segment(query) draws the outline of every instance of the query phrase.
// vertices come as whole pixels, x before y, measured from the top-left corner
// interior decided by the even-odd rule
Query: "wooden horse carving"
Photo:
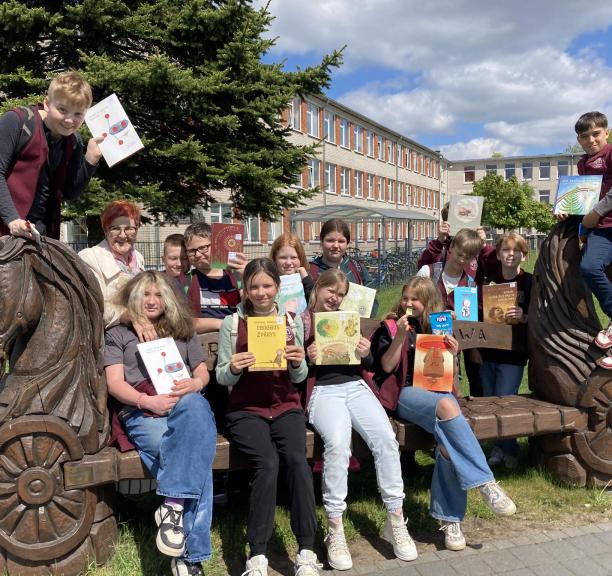
[[[529,345],[529,384],[538,397],[553,403],[589,409],[588,430],[535,440],[543,456],[544,464],[555,473],[572,483],[580,485],[604,485],[612,481],[612,372],[596,367],[595,360],[603,354],[592,342],[601,327],[594,308],[591,296],[579,273],[580,253],[577,236],[579,219],[573,218],[557,225],[542,245],[535,269],[528,323]]]
[[[6,236],[0,239],[0,355],[9,369],[0,382],[0,574],[6,568],[10,574],[78,573],[96,546],[89,536],[94,520],[100,520],[102,503],[95,489],[64,490],[63,463],[97,452],[106,444],[108,433],[107,393],[102,374],[103,324],[103,301],[97,282],[85,264],[67,247],[59,242],[44,238],[41,247],[23,239]]]

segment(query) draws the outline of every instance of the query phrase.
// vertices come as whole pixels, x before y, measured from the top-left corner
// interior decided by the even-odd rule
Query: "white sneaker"
[[[329,565],[336,570],[347,570],[351,569],[353,565],[351,555],[346,541],[342,523],[340,523],[337,528],[333,529],[329,523],[328,528],[328,532],[324,540],[324,543],[327,549],[327,560]]]
[[[245,570],[241,576],[268,576],[268,561],[265,555],[261,554],[262,555],[257,555],[246,560]]]
[[[183,507],[167,504],[164,501],[156,510],[154,515],[156,524],[159,527],[156,538],[156,544],[158,548],[163,554],[174,557],[179,557],[183,555],[185,548],[185,536],[183,528]]]
[[[478,487],[482,498],[489,507],[496,515],[505,516],[513,515],[516,511],[516,506],[507,494],[506,494],[496,481],[492,481]]]
[[[445,534],[445,546],[448,550],[457,551],[463,550],[466,546],[466,541],[461,529],[460,522],[444,522],[440,528]]]
[[[500,464],[504,461],[504,454],[499,446],[494,446],[487,460],[488,466],[496,466]]]
[[[323,567],[323,565],[319,563],[316,554],[310,550],[303,550],[295,556],[294,571],[295,576],[319,576],[319,569]]]
[[[173,558],[171,562],[171,572],[172,576],[203,576],[204,574],[200,563],[189,563],[183,559],[177,558]]]
[[[416,546],[409,533],[406,526],[407,521],[404,521],[403,517],[395,514],[389,513],[383,532],[383,538],[388,542],[392,544],[394,553],[399,560],[410,561],[415,560],[418,555]]]

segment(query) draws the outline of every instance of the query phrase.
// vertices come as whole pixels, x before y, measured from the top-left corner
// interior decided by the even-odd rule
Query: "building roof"
[[[492,163],[502,161],[529,160],[534,160],[552,158],[562,159],[566,158],[568,159],[582,156],[585,152],[566,152],[543,154],[530,155],[508,156],[490,157],[455,160],[446,159],[449,165],[449,169],[452,169],[452,164],[459,164],[461,165],[469,163],[486,162]]]
[[[437,218],[426,214],[411,210],[405,210],[393,208],[379,208],[348,204],[328,204],[315,206],[304,210],[293,211],[290,218],[291,222],[302,221],[318,221],[323,222],[332,218],[339,218],[348,222],[357,222],[377,219],[410,221],[414,220],[423,221],[437,221]]]

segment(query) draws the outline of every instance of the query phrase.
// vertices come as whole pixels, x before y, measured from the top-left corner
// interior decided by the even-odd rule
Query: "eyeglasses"
[[[210,251],[210,244],[206,244],[195,248],[186,250],[186,254],[190,257],[194,257],[198,252],[199,254],[204,255]]]
[[[138,228],[134,226],[111,226],[109,229],[109,236],[118,236],[122,233],[129,237],[136,235]]]

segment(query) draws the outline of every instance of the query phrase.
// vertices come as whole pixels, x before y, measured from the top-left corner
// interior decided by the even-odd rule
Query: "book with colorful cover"
[[[279,291],[276,299],[281,309],[287,312],[292,312],[299,314],[306,310],[307,306],[302,280],[300,273],[293,273],[295,274],[283,275],[280,278],[281,282]]]
[[[573,215],[584,215],[591,211],[599,199],[603,175],[575,175],[573,176],[560,176],[559,178],[553,211],[554,214],[563,213]]]
[[[473,287],[465,286],[455,287],[453,292],[454,296],[454,302],[456,318],[457,320],[474,322],[478,322],[478,288],[474,286]]]
[[[354,311],[337,311],[335,312],[318,312],[314,314],[314,335],[317,346],[317,352],[316,365],[337,365],[360,364],[362,360],[355,351],[360,339],[360,320],[359,313]]]
[[[443,335],[423,334],[417,334],[415,348],[413,380],[411,384],[415,387],[437,392],[451,392],[453,384],[454,360],[452,353],[448,350]]]
[[[248,316],[247,321],[247,349],[255,355],[256,363],[248,368],[249,371],[262,371],[283,370],[287,370],[287,363],[284,352],[286,345],[286,315],[281,316],[255,317]]]
[[[485,323],[502,324],[506,323],[505,317],[508,309],[517,305],[517,282],[511,282],[509,283],[482,285],[483,297],[483,319]]]
[[[432,334],[437,335],[452,335],[453,331],[453,327],[452,316],[451,312],[447,311],[446,312],[432,313],[429,314],[430,325]]]
[[[136,344],[138,351],[147,370],[150,379],[158,394],[169,394],[176,382],[191,377],[189,371],[185,365],[173,338],[168,337]]]
[[[484,198],[479,196],[457,195],[452,195],[449,202],[448,220],[451,235],[455,235],[462,228],[475,229],[481,225],[481,220],[484,201]]]
[[[376,295],[376,290],[356,283],[349,282],[349,289],[340,306],[340,310],[349,311],[355,311],[359,313],[360,317],[369,318],[371,314]]]
[[[106,162],[111,167],[145,147],[144,146],[130,121],[117,96],[113,93],[87,110],[85,117],[85,123],[94,137],[101,137],[105,139],[99,145]]]
[[[235,223],[229,224],[223,223],[213,223],[211,235],[211,268],[216,269],[226,269],[229,259],[235,259],[237,253],[243,251],[244,224]]]

